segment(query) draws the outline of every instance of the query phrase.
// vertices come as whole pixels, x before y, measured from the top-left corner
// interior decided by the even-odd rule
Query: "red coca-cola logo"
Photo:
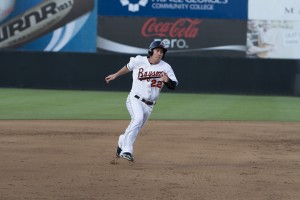
[[[198,35],[199,29],[197,26],[202,22],[202,20],[196,19],[185,18],[181,18],[177,20],[174,22],[160,22],[155,18],[149,18],[144,24],[141,31],[142,36],[147,37],[151,37],[156,36],[160,37],[179,38],[194,38]]]

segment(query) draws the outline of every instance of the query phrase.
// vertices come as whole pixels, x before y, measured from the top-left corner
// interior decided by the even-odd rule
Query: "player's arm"
[[[121,76],[129,72],[129,68],[128,70],[127,66],[125,66],[120,69],[120,70],[113,74],[109,75],[105,78],[106,83],[108,83],[113,80],[117,78],[119,76]]]
[[[176,86],[177,85],[175,81],[171,80],[165,72],[164,71],[161,79],[166,87],[171,90],[175,90]]]

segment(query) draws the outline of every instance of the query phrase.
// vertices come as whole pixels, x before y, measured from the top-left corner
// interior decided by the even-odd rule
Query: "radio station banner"
[[[201,56],[207,56],[246,57],[246,38],[247,22],[244,20],[228,20],[210,19],[188,18],[161,18],[153,17],[149,18],[145,17],[116,17],[98,16],[98,24],[97,51],[101,53],[139,54],[147,54],[149,44],[154,40],[159,40],[163,41],[168,49],[168,55]]]
[[[247,57],[262,58],[300,59],[300,0],[249,0],[249,17],[247,35]]]
[[[97,20],[97,0],[46,0],[0,0],[0,49],[26,50],[33,51],[62,51],[66,52],[70,51],[77,52],[96,52]]]
[[[248,0],[98,0],[98,15],[105,16],[140,16],[153,17],[151,16],[160,17],[178,17],[201,18],[210,18],[233,19],[247,19],[248,13]]]

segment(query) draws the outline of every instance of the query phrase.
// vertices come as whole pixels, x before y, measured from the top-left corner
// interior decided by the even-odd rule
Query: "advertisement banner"
[[[298,0],[249,0],[249,5],[248,18],[252,20],[300,20],[300,1]]]
[[[63,51],[86,52],[96,52],[97,10],[96,0],[87,0],[83,1],[79,0],[29,0],[0,0],[0,49],[26,50],[35,51]]]
[[[300,21],[290,21],[268,20],[248,20],[247,43],[247,57],[262,58],[272,58],[295,59],[300,59]]]
[[[210,18],[233,19],[247,19],[248,13],[248,0],[98,0],[98,15],[105,16],[127,16],[166,17],[178,17],[201,18]]]
[[[247,57],[262,58],[298,59],[300,59],[300,1],[298,0],[249,0],[249,17],[247,35]]]
[[[244,20],[226,20],[210,19],[188,18],[159,18],[153,17],[149,18],[145,17],[114,17],[98,16],[98,27],[97,50],[100,53],[142,54],[146,54],[148,46],[153,40],[162,40],[168,49],[168,55],[201,56],[215,56],[246,57],[246,40],[247,22]]]

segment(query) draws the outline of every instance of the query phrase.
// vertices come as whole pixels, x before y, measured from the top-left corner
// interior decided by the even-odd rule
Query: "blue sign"
[[[5,20],[0,22],[0,49],[30,50],[35,51],[53,51],[76,52],[96,52],[97,18],[97,0],[46,0],[17,0],[11,13]]]
[[[209,18],[232,19],[247,19],[248,13],[248,0],[98,0],[98,15],[103,16],[135,16],[158,17],[178,17],[201,18]]]

